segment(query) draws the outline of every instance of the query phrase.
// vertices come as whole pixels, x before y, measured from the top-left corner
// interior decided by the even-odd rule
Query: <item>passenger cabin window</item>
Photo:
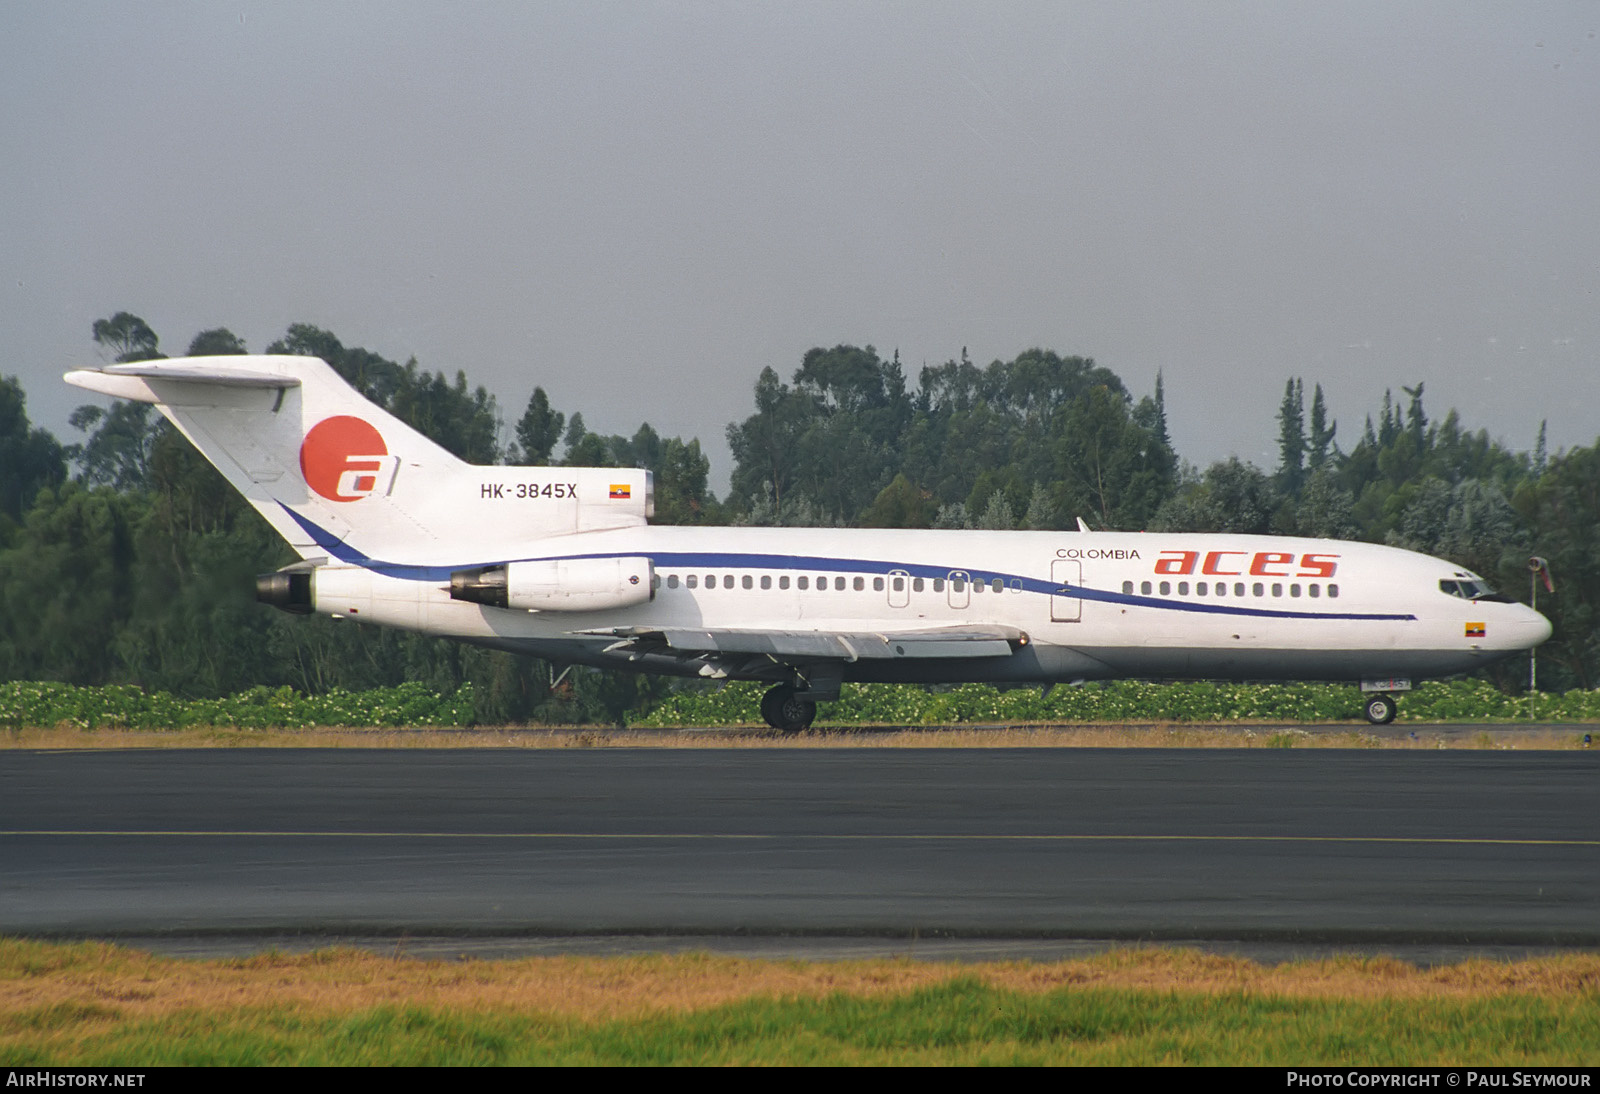
[[[1132,594],[1134,589],[1134,585],[1132,581],[1124,581],[1122,585],[1122,592],[1126,595]]]
[[[809,578],[805,576],[800,576],[797,580],[797,586],[798,590],[804,591],[808,589]]]
[[[723,587],[726,589],[732,589],[734,586],[734,577],[730,573],[723,576]]]
[[[742,576],[741,584],[744,589],[748,590],[753,587],[753,580],[752,575],[747,574]]]
[[[673,589],[678,588],[680,583],[679,576],[675,574],[668,575],[667,587]]]
[[[841,576],[834,578],[834,587],[836,591],[844,591],[846,584],[846,579]]]
[[[874,577],[873,584],[874,591],[883,591],[885,588],[885,582],[883,577]],[[899,579],[896,579],[897,588],[899,583]]]
[[[769,590],[772,586],[772,579],[770,575],[762,575],[760,579],[760,587],[764,590]]]
[[[698,581],[697,575],[689,574],[685,579],[687,587],[692,589],[697,587]]]
[[[779,578],[779,586],[780,590],[787,590],[790,586],[790,577],[787,575],[781,575]]]

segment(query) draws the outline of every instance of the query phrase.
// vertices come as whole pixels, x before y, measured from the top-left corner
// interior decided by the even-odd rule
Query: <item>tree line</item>
[[[911,384],[896,354],[885,360],[870,345],[811,349],[786,381],[770,366],[755,379],[752,414],[726,428],[734,462],[729,496],[719,500],[709,488],[710,465],[697,440],[662,436],[646,422],[630,436],[590,433],[579,410],[559,411],[537,385],[513,422],[484,387],[343,343],[330,331],[295,323],[266,352],[320,356],[368,398],[468,462],[650,468],[656,477],[657,523],[1072,529],[1080,517],[1096,528],[1301,534],[1385,542],[1452,559],[1526,600],[1529,555],[1548,557],[1559,588],[1539,601],[1557,629],[1540,656],[1542,688],[1593,687],[1600,678],[1600,445],[1557,453],[1512,451],[1450,414],[1429,418],[1421,385],[1390,395],[1346,449],[1315,385],[1308,406],[1302,379],[1288,379],[1279,414],[1279,462],[1270,472],[1233,458],[1200,469],[1178,458],[1168,434],[1162,384],[1137,399],[1109,368],[1040,348],[980,367],[966,356],[922,369]],[[421,681],[442,692],[471,680],[482,721],[621,721],[660,699],[671,685],[659,679],[575,670],[553,690],[551,666],[449,642],[320,617],[292,618],[253,603],[253,575],[293,560],[288,549],[194,449],[145,403],[81,406],[70,418],[78,437],[65,442],[30,424],[20,382],[0,378],[0,678],[136,684],[195,697],[214,697],[257,685],[290,685],[310,693]],[[125,312],[92,323],[91,338],[105,356],[120,362],[163,358],[157,334],[140,318]],[[196,333],[185,355],[247,353],[244,342],[223,327]],[[1497,677],[1508,687],[1518,678],[1514,665]]]

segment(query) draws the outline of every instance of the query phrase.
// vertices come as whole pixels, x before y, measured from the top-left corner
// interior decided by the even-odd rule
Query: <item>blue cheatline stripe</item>
[[[1318,620],[1415,621],[1414,614],[1315,612],[1245,607],[1130,594],[1046,581],[1037,578],[984,569],[833,557],[731,552],[638,552],[649,557],[656,567],[786,570],[887,576],[890,572],[903,572],[913,577],[946,578],[953,572],[965,572],[974,582],[1000,578],[1009,585],[1015,581],[1024,591],[1135,607],[1241,617]],[[412,581],[447,582],[453,572],[466,568],[529,561],[574,561],[618,557],[616,552],[539,556],[466,563],[441,567],[392,563],[375,559],[355,550],[323,528],[284,507],[318,547],[340,562],[365,568],[385,576]]]

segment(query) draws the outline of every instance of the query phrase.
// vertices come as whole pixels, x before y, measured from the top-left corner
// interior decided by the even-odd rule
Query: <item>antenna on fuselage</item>
[[[1092,531],[1080,515],[1076,519],[1078,531],[1086,533]]]

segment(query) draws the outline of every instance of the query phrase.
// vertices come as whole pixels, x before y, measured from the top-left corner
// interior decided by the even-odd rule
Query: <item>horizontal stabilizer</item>
[[[166,363],[156,362],[142,362],[108,366],[99,371],[114,375],[129,375],[164,380],[234,386],[282,388],[300,386],[301,380],[294,376],[235,368],[221,368],[195,363],[194,358],[187,361]]]
[[[145,382],[152,380],[219,387],[276,389],[281,390],[300,386],[301,380],[298,376],[256,370],[227,364],[238,359],[223,357],[136,362],[68,372],[64,378],[73,385],[115,397],[147,402],[160,401]]]

